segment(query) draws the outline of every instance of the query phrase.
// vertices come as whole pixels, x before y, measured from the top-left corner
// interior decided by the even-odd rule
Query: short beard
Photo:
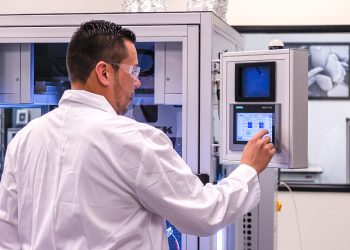
[[[130,101],[126,106],[117,106],[116,109],[117,109],[116,111],[118,115],[124,115],[132,106],[132,97]]]

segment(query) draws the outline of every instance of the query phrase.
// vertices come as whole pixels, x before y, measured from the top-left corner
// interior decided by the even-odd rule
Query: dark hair
[[[82,83],[85,83],[91,71],[99,61],[103,60],[106,61],[121,62],[124,58],[128,56],[128,52],[123,40],[128,40],[135,44],[136,39],[135,35],[131,30],[123,28],[121,26],[114,23],[102,20],[93,20],[88,22],[82,23],[73,35],[69,44],[67,52],[66,62],[69,75],[71,81],[78,81]]]

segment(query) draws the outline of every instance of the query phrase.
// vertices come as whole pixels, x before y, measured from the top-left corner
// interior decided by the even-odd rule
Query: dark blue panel
[[[243,92],[242,90],[243,97],[249,98],[252,97],[269,97],[270,95],[270,67],[266,66],[255,66],[253,67],[247,67],[242,69],[242,82]]]

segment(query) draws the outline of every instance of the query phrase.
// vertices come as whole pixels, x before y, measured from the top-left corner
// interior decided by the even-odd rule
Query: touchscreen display
[[[272,136],[273,124],[273,113],[236,113],[236,142],[247,142],[252,136],[258,132],[263,129],[267,129],[269,131],[269,135],[272,139],[273,140]]]
[[[230,130],[229,135],[229,146],[230,150],[237,151],[242,151],[245,145],[255,134],[263,129],[268,129],[268,134],[264,135],[271,137],[270,141],[274,144],[277,150],[279,150],[280,140],[280,104],[230,104],[230,120],[229,124]]]
[[[263,129],[267,129],[269,132],[267,135],[271,138],[271,142],[275,143],[276,107],[276,105],[272,104],[265,104],[261,105],[257,104],[244,104],[240,105],[232,105],[232,128],[232,135],[231,139],[233,144],[246,144],[249,139],[258,132]]]

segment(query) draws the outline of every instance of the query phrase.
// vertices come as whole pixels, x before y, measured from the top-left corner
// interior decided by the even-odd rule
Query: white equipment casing
[[[307,156],[308,134],[308,93],[307,89],[308,75],[308,56],[306,50],[298,49],[281,49],[277,50],[250,51],[242,52],[231,52],[223,53],[220,62],[221,70],[220,79],[221,85],[220,94],[221,98],[220,107],[221,126],[220,133],[220,159],[222,164],[235,164],[239,163],[241,157],[242,151],[232,151],[229,146],[230,142],[229,134],[230,126],[230,105],[235,104],[278,104],[280,107],[279,127],[280,131],[279,146],[279,151],[273,158],[269,166],[284,168],[304,168],[308,166]],[[260,63],[263,62],[276,62],[276,83],[275,102],[264,103],[260,102],[236,102],[235,97],[235,65],[238,63]]]

